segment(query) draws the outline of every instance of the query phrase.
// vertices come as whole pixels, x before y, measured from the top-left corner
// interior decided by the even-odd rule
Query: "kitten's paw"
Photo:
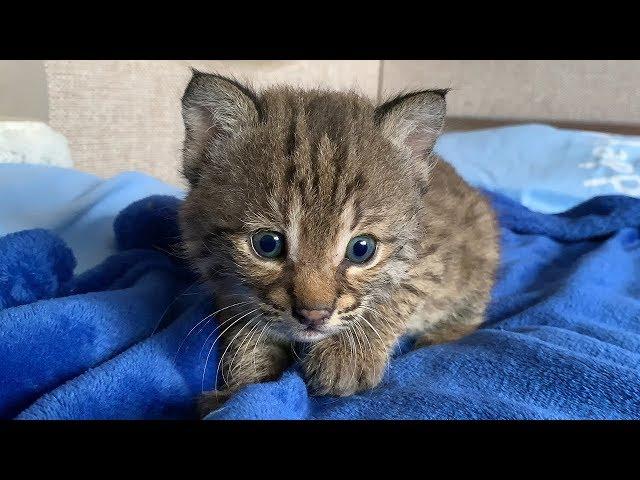
[[[376,387],[382,379],[385,372],[389,355],[385,352],[374,352],[352,348],[338,337],[324,340],[313,346],[304,361],[304,367],[308,385],[313,393],[320,395],[348,396],[358,392]]]
[[[259,345],[255,344],[249,345],[241,342],[233,344],[227,355],[223,356],[221,367],[222,375],[225,385],[223,389],[206,392],[200,396],[198,403],[200,413],[202,417],[219,408],[235,393],[248,385],[277,379],[289,364],[289,356],[286,350],[281,346],[270,343],[266,339]],[[238,350],[240,346],[244,347]]]
[[[216,390],[203,393],[198,400],[198,409],[201,418],[203,418],[213,411],[221,408],[226,401],[236,392],[232,390],[227,389],[225,390]]]

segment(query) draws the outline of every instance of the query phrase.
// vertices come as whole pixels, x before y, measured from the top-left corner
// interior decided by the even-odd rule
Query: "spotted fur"
[[[418,335],[420,345],[454,340],[476,328],[482,321],[498,261],[497,229],[493,211],[482,195],[463,181],[454,170],[431,152],[444,121],[446,91],[423,91],[399,96],[377,107],[357,93],[275,87],[257,93],[231,79],[195,72],[182,100],[185,124],[184,173],[192,186],[179,214],[185,249],[194,266],[211,286],[221,312],[222,370],[226,390],[206,394],[202,403],[205,413],[243,385],[276,378],[291,360],[292,352],[301,357],[310,387],[319,394],[348,395],[377,385],[384,374],[390,350],[400,335],[408,332]],[[263,259],[252,250],[250,236],[262,229],[280,232],[286,237],[285,253],[281,259]],[[368,263],[356,266],[344,258],[348,240],[359,234],[373,235],[378,241],[377,251]],[[308,334],[292,312],[297,308],[322,308],[333,312],[321,333]],[[304,352],[291,349],[302,341]]]

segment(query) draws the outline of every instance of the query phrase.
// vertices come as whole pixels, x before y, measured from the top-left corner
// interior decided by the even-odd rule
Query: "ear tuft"
[[[192,67],[192,77],[182,97],[182,112],[185,128],[183,163],[183,172],[192,185],[196,183],[208,149],[221,147],[225,143],[240,134],[249,127],[261,121],[263,113],[259,100],[254,91],[233,79],[219,75],[201,72]]]
[[[446,111],[446,95],[450,89],[435,89],[400,94],[376,108],[374,114],[374,120],[381,128],[389,140],[400,148],[406,150],[412,158],[426,159],[432,150],[435,143],[443,128]]]

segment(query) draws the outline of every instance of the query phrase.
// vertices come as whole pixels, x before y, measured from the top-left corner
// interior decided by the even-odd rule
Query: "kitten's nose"
[[[330,317],[332,313],[329,309],[315,309],[295,308],[293,312],[294,316],[302,323],[305,325],[313,327],[318,327],[324,324]]]

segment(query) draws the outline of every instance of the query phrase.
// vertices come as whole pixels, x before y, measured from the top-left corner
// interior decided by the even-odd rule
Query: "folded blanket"
[[[598,197],[560,215],[537,214],[503,196],[487,193],[498,213],[502,237],[502,262],[486,324],[475,333],[453,343],[411,350],[411,338],[401,342],[380,387],[346,398],[310,396],[295,364],[276,381],[248,386],[207,419],[405,419],[640,418],[640,200],[619,196]],[[46,230],[28,230],[0,237],[0,417],[27,419],[197,418],[194,400],[201,390],[213,387],[218,354],[215,317],[205,319],[215,308],[181,260],[169,253],[178,233],[175,221],[179,200],[165,196],[155,196],[136,202],[120,213],[113,227],[120,252],[83,274],[73,277],[74,256],[61,239]]]
[[[640,197],[640,137],[561,129],[539,124],[524,124],[487,129],[448,133],[441,136],[436,145],[436,152],[452,165],[465,180],[475,186],[504,194],[533,210],[544,213],[556,213],[564,211],[592,197],[613,194]]]
[[[110,255],[117,253],[113,229],[114,218],[119,212],[132,203],[153,194],[183,197],[184,192],[147,175],[136,172],[125,172],[105,180],[93,175],[76,170],[41,165],[21,164],[0,164],[0,236],[33,228],[44,228],[57,235],[72,249],[77,262],[75,271],[81,273],[101,263]]]

